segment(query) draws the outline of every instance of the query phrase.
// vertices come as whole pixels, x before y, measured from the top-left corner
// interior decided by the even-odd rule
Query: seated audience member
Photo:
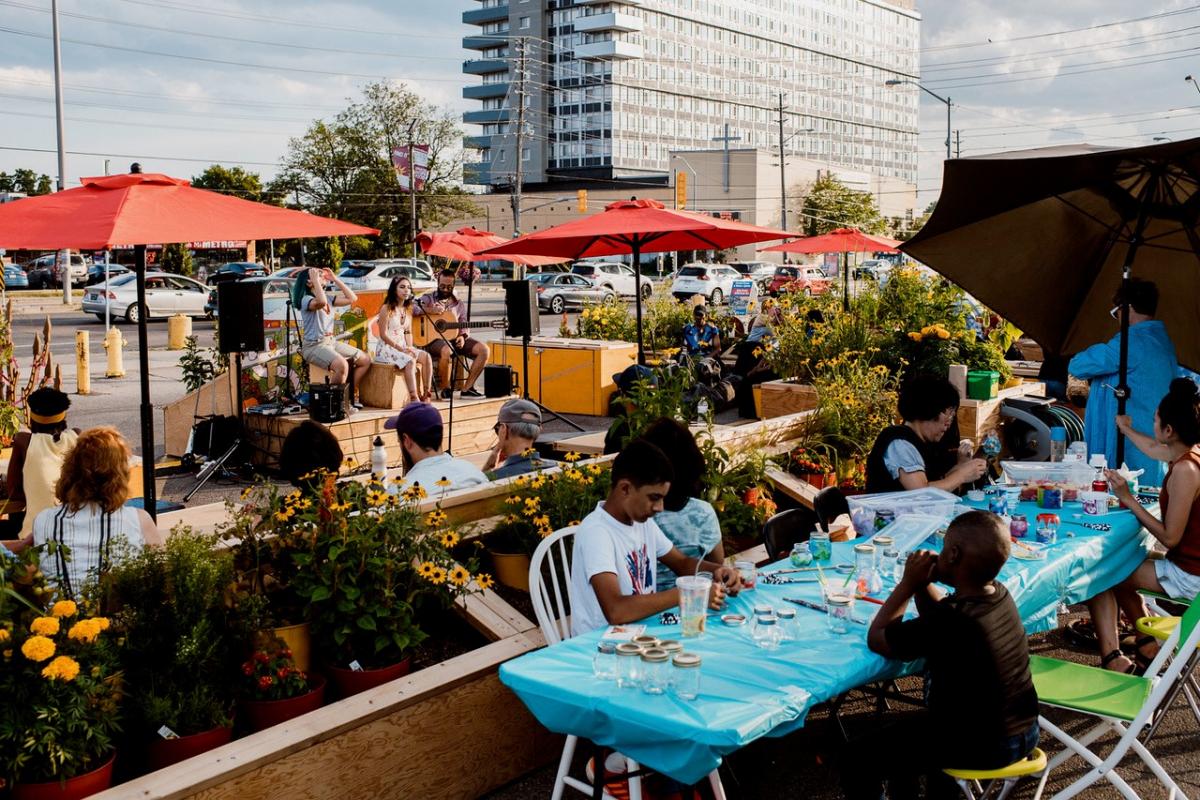
[[[452,347],[439,337],[432,340],[425,346],[438,371],[438,387],[443,399],[449,399],[451,395],[452,356],[459,355],[469,358],[472,364],[460,394],[463,398],[478,398],[483,396],[474,386],[488,362],[490,351],[486,344],[467,335],[467,329],[446,331],[446,338],[451,342]],[[421,296],[414,304],[414,314],[451,312],[459,323],[468,323],[468,306],[454,294],[456,271],[446,267],[438,276],[436,289]]]
[[[1010,544],[1007,528],[995,514],[973,510],[955,519],[948,528],[940,555],[925,551],[914,552],[907,560],[903,578],[875,616],[868,631],[867,644],[875,653],[901,661],[926,660],[926,708],[889,726],[883,726],[849,748],[841,779],[849,800],[879,800],[884,781],[893,800],[918,797],[918,776],[926,775],[926,798],[959,798],[956,783],[942,772],[943,768],[996,769],[1024,758],[1039,743],[1038,702],[1030,671],[1028,641],[1016,606],[1006,587],[995,579],[1008,556]],[[902,619],[910,599],[915,600],[918,617]],[[952,586],[954,593],[945,597],[934,582]]]
[[[947,469],[940,465],[942,458],[938,449],[955,420],[960,400],[958,392],[946,379],[919,377],[906,383],[900,390],[898,409],[904,423],[886,428],[879,434],[868,457],[866,468],[866,491],[872,493],[911,490],[929,486],[956,492],[963,484],[975,481],[985,473],[986,462],[960,450],[957,464]]]
[[[397,415],[387,420],[385,427],[396,431],[402,451],[404,477],[399,485],[401,490],[418,483],[429,494],[479,485],[488,481],[486,475],[472,463],[443,452],[443,422],[439,411],[430,404],[418,402],[409,404]]]
[[[716,325],[708,321],[707,310],[704,305],[697,305],[693,311],[693,322],[685,325],[683,329],[683,350],[686,355],[694,357],[714,357],[719,356],[721,349],[720,332]]]
[[[554,463],[540,458],[534,448],[541,431],[542,419],[541,411],[535,403],[524,399],[514,399],[505,403],[499,411],[496,424],[493,429],[497,436],[498,440],[484,465],[484,472],[493,480],[510,477],[551,467]]]
[[[1169,467],[1159,498],[1162,520],[1156,518],[1133,497],[1128,485],[1118,472],[1109,469],[1106,476],[1113,492],[1133,513],[1144,528],[1166,548],[1166,558],[1144,560],[1122,583],[1090,600],[1089,607],[1097,634],[1102,667],[1123,672],[1132,672],[1136,665],[1120,651],[1117,627],[1119,609],[1131,621],[1149,615],[1138,590],[1145,589],[1190,602],[1200,594],[1200,394],[1195,383],[1186,378],[1176,378],[1155,412],[1153,437],[1133,430],[1131,416],[1117,416],[1117,426],[1145,456],[1167,463]],[[1152,660],[1158,648],[1154,638],[1146,636],[1138,639],[1136,657],[1145,664]]]
[[[716,511],[711,504],[699,498],[705,468],[704,457],[689,429],[674,419],[660,418],[648,427],[641,438],[653,444],[665,453],[669,454],[675,476],[663,501],[664,510],[654,516],[654,522],[678,550],[686,556],[714,563],[724,563],[724,554],[721,531]],[[656,588],[661,591],[675,587],[675,573],[660,562],[657,569]]]
[[[26,537],[32,530],[34,518],[43,510],[56,505],[55,485],[59,477],[64,456],[76,442],[79,430],[67,428],[66,414],[71,402],[67,394],[50,387],[43,387],[30,394],[28,400],[30,431],[17,433],[14,439],[6,479],[7,498],[10,502],[24,503],[25,511],[10,515],[8,537]]]
[[[311,488],[308,477],[320,469],[337,476],[343,461],[343,453],[337,438],[323,425],[311,420],[305,420],[291,430],[283,442],[279,459],[281,476],[287,480],[295,487],[303,489]]]
[[[647,441],[635,440],[629,443],[613,461],[611,493],[581,522],[573,542],[571,574],[573,609],[570,617],[574,636],[614,624],[630,623],[679,605],[679,590],[656,591],[657,564],[660,560],[679,575],[693,574],[702,569],[713,573],[714,580],[710,595],[710,608],[722,608],[726,592],[737,594],[741,578],[735,569],[683,555],[652,521],[661,510],[673,476],[672,464],[660,449]]]
[[[85,431],[64,458],[55,491],[61,505],[43,510],[37,516],[27,543],[40,548],[40,568],[68,598],[73,598],[86,581],[106,571],[114,554],[113,543],[122,543],[136,552],[146,545],[162,545],[163,539],[154,522],[144,510],[123,505],[128,498],[131,451],[121,435],[113,428],[101,427]],[[57,545],[51,553],[48,542]]]

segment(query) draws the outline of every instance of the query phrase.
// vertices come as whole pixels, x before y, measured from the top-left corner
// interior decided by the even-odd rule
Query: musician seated
[[[438,384],[443,400],[451,397],[451,372],[452,360],[455,355],[465,356],[471,360],[471,366],[460,396],[467,398],[476,398],[484,396],[474,388],[488,361],[490,351],[485,344],[466,335],[465,331],[450,329],[446,330],[446,338],[436,337],[424,347],[437,364]],[[415,313],[430,315],[452,315],[451,324],[455,321],[464,325],[468,322],[467,307],[454,293],[456,274],[453,269],[445,269],[439,273],[437,289],[421,296],[416,303]]]
[[[345,384],[353,371],[355,394],[351,401],[355,409],[361,409],[362,405],[357,398],[357,387],[365,377],[371,366],[371,356],[346,343],[335,340],[333,336],[335,320],[333,308],[352,305],[359,298],[331,270],[313,268],[306,272],[306,290],[299,304],[303,332],[302,337],[301,354],[306,363],[328,370],[332,384]],[[336,291],[326,292],[326,284],[331,284]]]

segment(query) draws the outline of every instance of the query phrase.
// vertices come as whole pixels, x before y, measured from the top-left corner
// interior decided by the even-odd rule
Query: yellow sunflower
[[[435,566],[433,571],[429,578],[430,581],[436,585],[439,585],[445,583],[447,576],[447,572],[444,568]]]
[[[387,502],[387,493],[379,490],[367,491],[366,500],[369,507],[376,508]]]
[[[532,521],[533,524],[539,527],[545,527],[550,525],[550,520],[548,516],[544,514],[534,518]]]
[[[564,461],[569,463],[573,463],[578,461],[582,459],[582,455],[580,453],[572,451],[567,453],[564,457]]]
[[[456,564],[449,572],[448,577],[449,581],[454,585],[460,587],[465,586],[470,580],[470,573],[461,565]]]
[[[440,538],[440,541],[443,547],[448,548],[452,548],[459,542],[460,538],[458,534],[454,531],[450,530],[443,533]]]

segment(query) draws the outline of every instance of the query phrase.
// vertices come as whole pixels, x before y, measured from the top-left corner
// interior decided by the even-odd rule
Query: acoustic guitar
[[[503,320],[460,323],[455,312],[448,310],[440,312],[413,313],[412,338],[414,347],[423,347],[434,341],[441,341],[443,333],[447,339],[453,339],[459,330],[490,328],[504,329],[507,323]]]

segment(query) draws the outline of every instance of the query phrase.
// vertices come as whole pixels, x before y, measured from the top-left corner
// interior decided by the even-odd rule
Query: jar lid
[[[830,595],[826,601],[829,606],[844,607],[849,607],[851,600],[850,596],[845,595]]]
[[[777,618],[772,614],[768,615],[762,615],[757,617],[756,624],[760,626],[768,626],[777,624]]]
[[[756,616],[773,614],[774,610],[770,605],[760,604],[755,606],[754,607],[753,612]]]
[[[630,640],[632,644],[642,648],[651,648],[657,646],[659,642],[658,638],[650,635],[640,635],[634,637]]]
[[[809,545],[807,541],[805,542],[801,542],[794,544],[792,549],[793,551],[800,550],[809,550]]]
[[[855,565],[846,563],[848,564],[838,564],[834,566],[835,571],[841,574],[849,574],[855,571]]]
[[[694,653],[681,652],[675,655],[672,661],[675,667],[680,668],[700,668],[702,661],[701,656]]]
[[[642,652],[642,648],[635,644],[626,642],[617,645],[615,651],[617,656],[640,656]]]
[[[853,550],[857,553],[874,553],[876,549],[874,545],[869,543],[855,544]]]
[[[609,641],[600,641],[597,647],[598,652],[608,654],[614,654],[616,651],[616,643]]]
[[[721,621],[728,626],[737,626],[744,625],[746,621],[746,617],[742,614],[730,613],[721,616]]]
[[[676,640],[661,640],[657,647],[669,653],[681,652],[683,648],[682,643]]]
[[[810,534],[810,539],[828,539],[830,535],[827,531],[822,531],[818,530],[814,531]]]
[[[795,609],[785,608],[776,610],[775,614],[778,618],[791,619],[796,617],[796,613]]]
[[[643,661],[650,662],[666,662],[670,657],[668,652],[659,648],[649,648],[641,651],[641,657]]]
[[[894,543],[893,537],[889,536],[876,536],[873,540],[876,546],[884,548],[892,546]]]

